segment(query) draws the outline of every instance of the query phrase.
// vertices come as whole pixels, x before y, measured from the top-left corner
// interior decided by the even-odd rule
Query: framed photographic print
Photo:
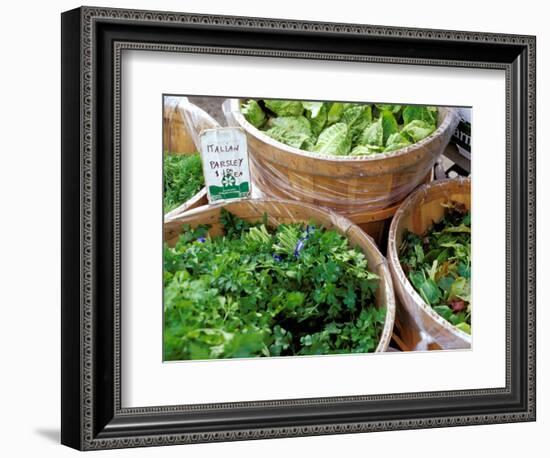
[[[83,7],[62,14],[62,444],[83,450],[528,421],[535,420],[535,37],[527,36]]]

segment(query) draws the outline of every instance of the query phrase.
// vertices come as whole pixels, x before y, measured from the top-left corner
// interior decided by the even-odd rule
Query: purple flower
[[[278,262],[282,261],[282,260],[281,256],[277,254],[273,254],[272,256],[274,260]]]
[[[299,256],[301,250],[304,248],[305,242],[306,239],[300,239],[297,244],[294,251],[294,256],[297,257]]]
[[[204,243],[206,242],[206,238],[203,236],[201,236],[197,238],[197,241],[200,243]]]

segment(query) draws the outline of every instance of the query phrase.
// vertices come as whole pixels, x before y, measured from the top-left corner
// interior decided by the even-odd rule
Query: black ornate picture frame
[[[535,37],[528,36],[267,19],[82,7],[62,14],[62,444],[82,450],[392,430],[527,421],[535,421]],[[294,58],[499,69],[506,72],[506,384],[504,388],[326,398],[131,408],[121,407],[120,300],[120,212],[120,130],[121,52],[127,50],[139,50]]]

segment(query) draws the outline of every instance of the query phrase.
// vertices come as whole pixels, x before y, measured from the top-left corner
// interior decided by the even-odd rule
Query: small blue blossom
[[[282,260],[281,256],[277,254],[273,254],[272,256],[274,260],[278,262],[282,261]]]
[[[306,239],[300,239],[296,246],[295,250],[294,251],[294,256],[297,257],[299,256],[301,250],[304,248],[305,242]]]
[[[200,243],[204,243],[206,242],[206,238],[203,236],[201,236],[197,238],[197,241]]]

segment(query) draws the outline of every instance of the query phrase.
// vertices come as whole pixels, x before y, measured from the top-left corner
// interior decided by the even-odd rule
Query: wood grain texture
[[[206,187],[202,187],[195,195],[185,202],[176,208],[165,214],[164,217],[165,220],[173,218],[189,210],[208,204],[207,194]]]
[[[175,97],[165,97],[163,107],[163,150],[173,154],[192,154],[198,151],[189,132],[186,126],[185,121],[179,106],[179,98]]]

